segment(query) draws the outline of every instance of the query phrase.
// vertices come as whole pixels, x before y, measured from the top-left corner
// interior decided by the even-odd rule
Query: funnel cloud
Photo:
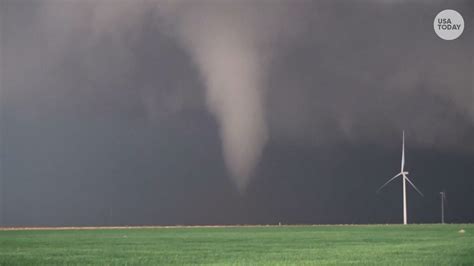
[[[265,119],[264,94],[265,68],[258,45],[258,30],[254,23],[246,24],[255,17],[248,18],[245,12],[249,7],[241,4],[237,5],[230,2],[205,4],[189,8],[176,14],[166,14],[166,17],[178,15],[175,28],[178,32],[179,39],[192,55],[193,60],[199,69],[206,88],[206,103],[210,112],[214,115],[218,122],[224,157],[227,166],[235,183],[240,190],[244,189],[260,157],[267,139],[267,125]]]
[[[244,190],[258,163],[268,138],[268,127],[266,119],[266,100],[268,71],[267,67],[275,50],[298,32],[299,23],[293,17],[297,11],[304,14],[298,5],[293,6],[284,1],[276,1],[271,4],[249,1],[232,1],[202,1],[198,3],[191,3],[187,1],[167,2],[157,2],[157,11],[168,27],[190,54],[198,68],[206,88],[206,102],[208,110],[217,118],[225,162],[236,185],[240,191]]]

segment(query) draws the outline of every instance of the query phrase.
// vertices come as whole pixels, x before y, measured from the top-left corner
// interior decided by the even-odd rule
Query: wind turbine
[[[408,181],[413,188],[422,196],[424,195],[417,188],[413,183],[407,176],[409,172],[404,170],[405,158],[405,153],[404,149],[405,143],[405,135],[403,130],[402,150],[401,167],[401,172],[396,175],[390,179],[377,190],[377,193],[388,184],[392,181],[396,179],[397,177],[402,176],[403,178],[403,220],[404,224],[407,224],[407,207],[406,188],[406,181]]]

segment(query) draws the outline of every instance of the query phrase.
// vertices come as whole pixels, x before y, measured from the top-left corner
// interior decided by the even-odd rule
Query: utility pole
[[[441,223],[443,224],[445,223],[444,214],[444,204],[445,196],[445,192],[440,192],[441,198]]]

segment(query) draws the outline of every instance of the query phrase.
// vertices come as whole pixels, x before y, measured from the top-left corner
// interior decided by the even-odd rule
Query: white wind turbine
[[[401,172],[396,175],[390,179],[377,190],[377,193],[388,184],[395,179],[400,176],[403,176],[403,214],[404,224],[407,224],[407,209],[406,188],[406,181],[408,181],[413,188],[422,196],[424,195],[417,189],[417,188],[413,183],[407,176],[408,175],[408,171],[404,171],[405,157],[404,147],[405,142],[405,138],[404,131],[403,132],[402,151],[401,168]]]

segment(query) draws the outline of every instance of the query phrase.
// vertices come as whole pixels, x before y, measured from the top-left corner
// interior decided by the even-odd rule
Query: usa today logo
[[[434,30],[438,36],[442,39],[447,40],[453,40],[458,38],[462,33],[464,29],[464,22],[463,18],[460,13],[454,10],[447,9],[438,13],[434,20]]]

